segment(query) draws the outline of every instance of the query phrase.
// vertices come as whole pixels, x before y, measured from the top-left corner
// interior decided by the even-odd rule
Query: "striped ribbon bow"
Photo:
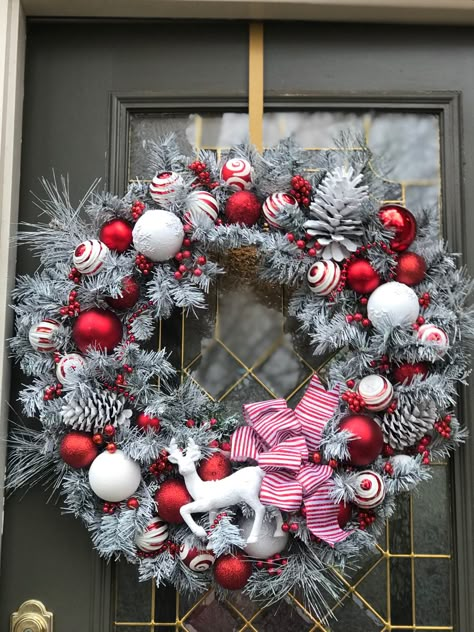
[[[244,417],[248,425],[237,428],[231,438],[231,459],[235,461],[255,460],[265,472],[260,491],[260,499],[263,504],[275,506],[284,511],[298,511],[304,503],[308,528],[312,534],[332,545],[347,538],[348,533],[339,527],[337,517],[339,508],[329,496],[333,483],[331,479],[333,471],[328,465],[308,463],[308,453],[319,449],[323,429],[334,413],[339,400],[339,388],[329,391],[325,390],[318,377],[314,374],[304,395],[294,411],[288,407],[286,400],[278,399],[243,405]]]

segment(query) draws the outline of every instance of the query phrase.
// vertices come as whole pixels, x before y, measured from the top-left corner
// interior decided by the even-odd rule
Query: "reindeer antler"
[[[200,448],[195,442],[192,438],[190,439],[189,439],[187,444],[186,455],[194,461],[196,461],[200,459],[202,454]]]
[[[170,456],[171,455],[181,454],[181,450],[178,446],[176,439],[173,437],[170,442],[169,446],[166,448]]]

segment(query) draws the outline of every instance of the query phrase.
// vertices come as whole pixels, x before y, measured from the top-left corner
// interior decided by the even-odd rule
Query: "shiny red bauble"
[[[395,381],[401,384],[410,384],[415,376],[420,375],[423,379],[428,374],[429,370],[429,365],[425,362],[418,362],[414,363],[405,363],[393,368],[393,376]]]
[[[161,518],[168,523],[179,524],[184,522],[179,509],[184,505],[189,503],[193,500],[186,487],[183,481],[175,479],[168,479],[162,483],[155,495],[155,500],[158,506],[157,510]]]
[[[425,278],[426,272],[426,263],[423,257],[413,252],[404,252],[399,255],[397,264],[395,280],[410,286],[418,284]]]
[[[415,218],[409,210],[399,205],[393,204],[388,204],[381,207],[379,213],[379,217],[384,226],[393,230],[394,236],[390,242],[391,247],[394,251],[399,252],[405,251],[415,239],[417,227]]]
[[[219,480],[224,478],[230,475],[232,470],[230,460],[220,452],[216,452],[207,459],[202,461],[198,469],[198,473],[202,480],[206,481]]]
[[[89,466],[98,454],[98,447],[94,441],[92,435],[84,432],[75,431],[67,434],[62,440],[60,446],[60,455],[64,462],[74,468],[83,468]]]
[[[230,590],[240,590],[245,586],[252,572],[252,565],[246,556],[239,554],[234,555],[226,554],[217,558],[213,566],[214,577],[217,583],[224,588]]]
[[[76,320],[73,326],[73,339],[79,351],[86,352],[90,346],[110,354],[121,341],[123,336],[123,329],[122,324],[118,317],[111,311],[97,308],[92,308],[81,313]]]
[[[351,520],[353,507],[351,503],[345,503],[344,501],[340,501],[339,508],[337,518],[338,523],[340,528],[343,529],[347,524]]]
[[[256,223],[259,218],[261,210],[261,203],[255,194],[248,191],[240,191],[233,194],[228,198],[225,209],[225,214],[228,222],[234,224],[242,224],[250,226]]]
[[[379,455],[382,451],[383,445],[383,437],[382,432],[379,426],[371,417],[364,415],[348,415],[342,419],[340,426],[340,430],[348,430],[354,437],[348,444],[351,465],[360,466],[366,466],[373,462]]]
[[[347,279],[347,283],[350,288],[355,291],[362,294],[369,294],[375,290],[380,285],[381,279],[379,275],[372,266],[366,259],[356,259],[349,262],[346,269]]]
[[[140,285],[133,277],[129,276],[124,278],[122,284],[122,295],[115,298],[109,297],[105,298],[108,305],[118,310],[123,310],[132,308],[137,302],[140,297]]]
[[[132,225],[121,219],[114,219],[105,224],[100,231],[100,241],[104,243],[112,250],[121,253],[128,249],[132,243]]]
[[[146,429],[151,428],[158,431],[160,427],[160,420],[156,417],[152,417],[142,412],[137,416],[136,423],[139,428],[143,430],[148,430]]]

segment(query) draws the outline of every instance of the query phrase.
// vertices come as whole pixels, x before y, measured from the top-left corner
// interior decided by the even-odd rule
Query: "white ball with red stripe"
[[[135,539],[136,546],[141,550],[145,552],[153,552],[158,550],[165,544],[168,539],[168,524],[159,517],[154,517],[147,525],[142,533],[138,534]]]
[[[76,353],[70,353],[60,358],[60,359],[56,367],[56,373],[58,381],[63,384],[66,384],[71,381],[71,378],[77,368],[83,366],[85,362],[83,357]]]
[[[183,180],[180,174],[173,172],[166,171],[158,173],[152,180],[149,187],[149,191],[152,198],[158,203],[166,203],[169,199],[173,197],[177,189],[183,185]]]
[[[262,206],[263,215],[269,225],[275,228],[280,228],[281,226],[278,220],[279,214],[285,209],[290,211],[299,207],[298,202],[293,196],[286,193],[275,193],[266,198],[266,199]]]
[[[372,411],[381,411],[388,407],[393,398],[393,387],[387,378],[379,375],[370,375],[363,378],[359,383],[357,389],[358,393],[362,398],[364,400],[366,409]]]
[[[324,261],[319,261],[312,265],[308,272],[307,278],[311,291],[319,295],[324,296],[328,295],[338,287],[341,276],[341,269],[333,260],[326,260]]]
[[[417,334],[418,339],[422,342],[426,342],[436,347],[437,354],[441,356],[445,354],[449,347],[449,339],[446,333],[440,328],[432,324],[426,323],[419,327]]]
[[[198,219],[204,218],[208,218],[210,223],[215,223],[218,217],[219,207],[217,200],[212,194],[206,191],[194,191],[187,197],[186,204],[187,210],[184,215],[185,221],[194,226]]]
[[[383,500],[385,496],[385,489],[382,477],[377,473],[371,470],[360,471],[356,479],[355,486],[355,493],[354,502],[361,508],[369,509],[378,506]]]
[[[100,269],[110,249],[105,244],[98,240],[93,239],[83,242],[76,247],[73,256],[73,265],[81,274],[88,275],[95,275]]]
[[[214,554],[210,551],[206,549],[200,549],[196,547],[190,546],[188,542],[184,542],[180,547],[179,556],[183,563],[193,571],[198,572],[205,572],[214,564],[215,558]]]
[[[231,188],[237,191],[246,189],[250,187],[252,180],[252,168],[250,163],[248,160],[241,158],[234,158],[227,160],[221,169],[221,179],[225,181]]]
[[[45,319],[37,324],[32,326],[29,331],[29,342],[35,351],[44,352],[51,352],[55,350],[54,336],[60,326],[58,322],[52,319]]]

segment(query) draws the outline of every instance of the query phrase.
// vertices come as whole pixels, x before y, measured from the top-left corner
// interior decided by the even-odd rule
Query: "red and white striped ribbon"
[[[304,504],[306,511],[306,520],[308,529],[317,537],[326,542],[332,546],[336,543],[342,541],[351,533],[340,528],[337,517],[338,515],[339,507],[330,497],[330,493],[333,487],[333,482],[328,480],[316,489],[311,495],[304,498]]]
[[[305,436],[309,450],[314,451],[318,450],[321,440],[322,433],[325,426],[329,419],[334,415],[339,399],[339,386],[330,391],[326,391],[320,381],[318,376],[314,375],[311,379],[305,394],[295,408],[295,413],[301,423],[303,435]]]

